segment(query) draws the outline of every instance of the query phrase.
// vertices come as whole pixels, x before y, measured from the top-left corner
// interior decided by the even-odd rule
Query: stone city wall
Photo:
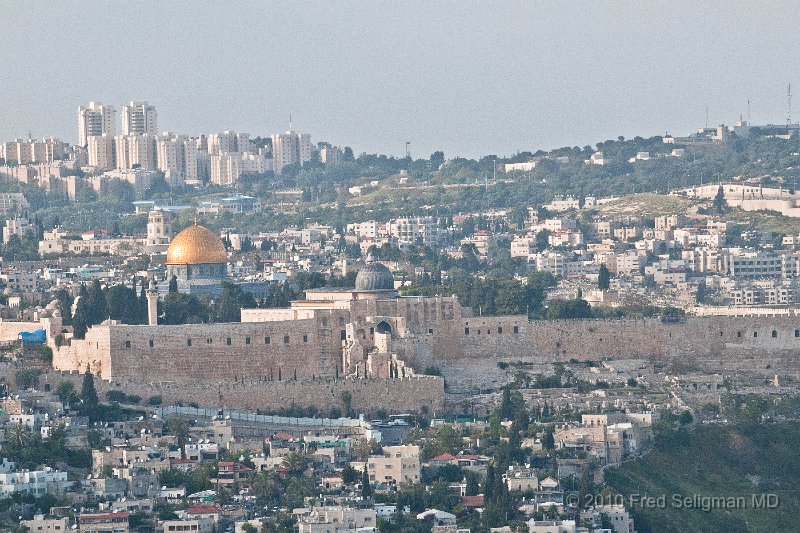
[[[254,410],[276,411],[293,405],[304,406],[314,406],[323,411],[336,407],[342,410],[344,403],[342,395],[347,391],[351,396],[351,406],[356,412],[371,413],[382,410],[393,413],[428,411],[434,413],[442,409],[444,401],[444,379],[427,375],[401,379],[329,379],[274,381],[245,381],[218,383],[181,381],[171,382],[148,382],[116,379],[112,380],[95,379],[95,385],[99,395],[103,400],[107,391],[116,390],[141,397],[143,406],[151,396],[161,396],[163,405],[196,403],[199,407],[216,408],[220,407]],[[82,386],[83,375],[77,372],[49,371],[39,376],[39,389],[47,386],[54,392],[62,381],[72,381],[79,392]],[[0,364],[0,379],[14,387],[16,373],[21,367],[10,364]]]
[[[690,360],[749,357],[779,353],[800,355],[800,317],[691,317],[672,322],[655,319],[566,320],[552,321],[528,321],[521,317],[470,317],[456,321],[439,323],[435,333],[424,338],[429,348],[418,353],[428,358],[415,361],[417,365],[434,364],[438,361],[481,359],[545,362],[610,358],[614,359],[637,358],[683,358]]]
[[[309,379],[319,377],[334,377],[341,352],[341,342],[338,335],[314,320],[298,320],[286,322],[198,324],[175,326],[154,326],[98,325],[89,329],[84,340],[73,339],[70,345],[57,348],[54,352],[54,369],[66,371],[84,371],[87,367],[104,379],[131,379],[147,381],[192,380],[232,381],[246,379]]]

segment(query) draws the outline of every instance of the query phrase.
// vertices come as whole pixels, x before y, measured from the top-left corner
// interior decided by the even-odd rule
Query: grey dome
[[[394,290],[394,279],[392,274],[388,268],[380,263],[368,264],[359,271],[356,277],[355,284],[355,291],[361,291]]]

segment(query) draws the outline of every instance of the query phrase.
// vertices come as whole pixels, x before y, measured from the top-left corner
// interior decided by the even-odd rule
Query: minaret
[[[146,294],[148,309],[148,325],[157,325],[158,318],[157,314],[158,292],[155,281],[151,278]]]

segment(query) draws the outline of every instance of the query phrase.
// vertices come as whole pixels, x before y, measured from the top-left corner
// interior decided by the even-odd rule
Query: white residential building
[[[7,245],[12,236],[24,237],[27,231],[33,227],[28,223],[27,219],[16,217],[15,218],[6,220],[3,229],[3,243]]]
[[[373,530],[377,523],[377,515],[375,509],[360,509],[349,507],[332,506],[328,507],[314,507],[306,514],[301,514],[298,518],[299,533],[339,533],[366,529]]]
[[[158,133],[157,120],[157,114],[154,106],[149,105],[147,101],[133,101],[122,108],[121,123],[121,131],[122,135],[139,135],[148,134],[155,135]]]
[[[233,153],[252,152],[252,146],[249,133],[240,133],[228,130],[221,133],[209,134],[207,140],[207,150],[209,154],[214,155]]]
[[[168,182],[172,186],[179,185],[186,181],[196,181],[198,177],[198,153],[196,140],[180,135],[176,135],[167,133],[159,137],[157,143],[157,168],[163,172]]]
[[[418,446],[412,445],[390,446],[383,447],[383,454],[368,457],[367,468],[370,481],[378,483],[418,483],[420,479],[420,450]]]
[[[115,151],[115,137],[111,134],[105,134],[101,135],[92,135],[87,137],[87,156],[89,165],[101,169],[110,169],[115,168],[116,164]]]
[[[282,174],[283,168],[288,165],[295,164],[302,165],[311,160],[311,147],[310,134],[290,131],[282,134],[272,134],[272,150],[274,163],[274,172],[279,175]]]
[[[124,135],[119,135],[114,138],[115,146],[116,168],[121,170],[137,168],[145,170],[153,170],[157,169],[157,136],[154,134],[149,134]]]
[[[80,106],[77,111],[78,119],[78,144],[83,147],[87,146],[89,136],[95,136],[108,135],[113,137],[116,133],[115,124],[115,116],[116,112],[114,107],[109,105],[105,105],[99,102],[90,102],[88,106]]]
[[[33,470],[17,471],[14,462],[4,462],[0,467],[0,496],[6,498],[15,492],[19,492],[25,495],[41,496],[50,492],[63,490],[67,482],[67,472],[56,471],[48,467],[42,470]]]
[[[407,245],[414,244],[418,241],[427,246],[435,245],[439,244],[444,236],[445,230],[440,230],[438,218],[431,216],[419,216],[394,219],[387,224],[387,229],[389,234],[397,239],[400,245]]]

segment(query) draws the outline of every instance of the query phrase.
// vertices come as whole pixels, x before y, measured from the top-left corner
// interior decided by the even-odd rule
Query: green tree
[[[93,419],[98,415],[99,400],[94,382],[94,376],[91,372],[88,366],[87,367],[84,376],[80,395],[81,403],[80,412],[91,419]]]
[[[727,211],[728,207],[727,200],[726,202],[723,186],[720,184],[716,195],[713,201],[712,205],[714,210],[719,214],[723,214]]]
[[[372,497],[373,491],[370,481],[368,471],[365,467],[362,474],[362,496],[366,501]]]
[[[598,288],[604,291],[609,289],[610,285],[610,272],[606,265],[602,264],[600,267],[598,275]]]
[[[108,306],[104,291],[102,289],[99,280],[94,280],[88,292],[88,304],[90,323],[93,324],[99,324],[108,318],[109,318],[109,313]]]
[[[168,293],[165,297],[163,303],[163,324],[177,325],[191,323],[204,323],[208,321],[210,314],[209,308],[199,300],[196,296],[182,293]]]
[[[176,275],[173,275],[170,280],[169,282],[168,291],[170,293],[177,293],[178,291],[178,286],[177,279]]]
[[[57,393],[61,402],[66,405],[75,402],[78,398],[78,397],[75,391],[75,385],[70,381],[63,381],[58,384]]]
[[[65,289],[62,288],[56,291],[55,296],[57,303],[58,309],[62,318],[62,325],[68,325],[72,324],[72,309],[73,299],[70,293]]]
[[[217,320],[220,322],[239,322],[241,319],[241,308],[254,308],[258,306],[251,294],[246,292],[238,285],[223,281],[221,294],[217,308]]]
[[[592,313],[591,308],[586,300],[572,300],[554,299],[549,301],[548,305],[547,316],[548,319],[571,319],[592,318]]]
[[[551,429],[546,432],[542,445],[545,449],[550,450],[554,449],[555,445],[554,433]]]
[[[341,471],[341,475],[343,483],[348,484],[355,483],[359,479],[357,471],[348,463]]]
[[[341,397],[344,414],[345,417],[350,417],[352,413],[352,394],[348,391],[344,391],[341,393]]]
[[[288,470],[290,475],[301,475],[306,471],[307,465],[306,459],[298,452],[290,452],[283,458],[283,466]]]
[[[549,238],[551,233],[549,230],[543,229],[536,234],[535,239],[536,247],[539,252],[546,250],[549,246]]]

